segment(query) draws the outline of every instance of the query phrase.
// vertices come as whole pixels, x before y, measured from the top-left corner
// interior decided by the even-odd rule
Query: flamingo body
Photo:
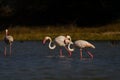
[[[55,38],[54,41],[58,46],[65,46],[67,44],[64,43],[65,37],[66,36],[59,36]]]
[[[94,48],[96,47],[92,44],[84,40],[78,40],[74,42],[75,46],[79,48],[86,48],[88,47],[91,48],[89,47]]]

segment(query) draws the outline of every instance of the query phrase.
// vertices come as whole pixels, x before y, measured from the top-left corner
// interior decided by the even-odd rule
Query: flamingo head
[[[4,30],[7,32],[8,32],[8,29]]]
[[[67,46],[71,41],[67,38],[64,40],[64,42]]]
[[[71,41],[71,37],[68,35],[67,34],[66,38]]]
[[[8,33],[8,29],[5,30],[7,36]]]
[[[49,40],[50,39],[51,41],[51,38],[47,36],[46,36],[43,41],[43,44],[45,44],[47,40]]]
[[[64,42],[67,46],[71,41],[71,37],[68,35],[66,35],[66,37],[64,41]]]

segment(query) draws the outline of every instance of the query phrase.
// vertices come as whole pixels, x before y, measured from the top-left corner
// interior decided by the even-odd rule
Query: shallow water
[[[13,45],[12,46],[12,56],[9,56],[9,47],[7,47],[7,55],[5,58],[4,53],[4,43],[2,40],[0,43],[0,79],[3,80],[119,80],[120,78],[120,45],[118,40],[117,43],[112,43],[109,41],[89,41],[92,43],[97,47],[94,49],[87,49],[94,55],[94,59],[92,60],[90,59],[80,60],[79,51],[79,49],[76,49],[73,53],[71,57],[68,57],[68,55],[67,51],[63,48],[63,53],[64,57],[59,57],[59,48],[57,48],[54,50],[49,50],[48,45],[48,43],[44,45],[43,45],[41,41],[23,41],[25,42],[14,41]],[[84,50],[83,53],[83,57],[88,58],[90,58],[89,57]]]

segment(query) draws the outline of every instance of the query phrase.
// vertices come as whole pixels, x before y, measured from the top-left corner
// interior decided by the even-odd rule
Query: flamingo
[[[13,36],[9,35],[8,33],[8,29],[5,30],[6,33],[4,38],[4,42],[7,43],[5,44],[10,46],[10,56],[11,54],[11,46],[13,42]],[[4,52],[5,57],[6,55],[6,47],[5,45]]]
[[[71,44],[75,45],[73,46],[79,48],[80,50],[80,58],[83,59],[82,51],[84,48],[86,52],[87,52],[89,56],[93,59],[93,57],[92,53],[85,49],[85,48],[95,48],[95,46],[87,41],[83,40],[77,40],[73,43],[72,41],[69,45],[68,43],[69,48]],[[74,47],[73,49],[70,50],[73,51],[74,51]]]
[[[55,49],[57,47],[55,46],[60,46],[60,56],[62,56],[62,47],[61,49],[62,46],[66,48],[65,49],[69,52],[69,56],[71,56],[71,50],[70,52],[71,48],[70,50],[69,46],[67,50],[66,44],[67,46],[71,40],[71,37],[67,35],[68,36],[59,36],[54,39],[54,41],[52,41],[51,37],[47,36],[44,38],[43,43],[44,45],[46,41],[49,40],[50,41],[49,44],[49,49]],[[52,47],[51,44],[54,43],[54,45]]]

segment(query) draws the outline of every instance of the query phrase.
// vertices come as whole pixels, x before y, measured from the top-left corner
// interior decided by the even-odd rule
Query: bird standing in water
[[[4,50],[4,55],[6,56],[7,45],[9,45],[9,46],[10,56],[11,54],[11,46],[13,42],[14,39],[12,38],[14,37],[8,34],[8,29],[5,30],[6,34],[5,32],[4,42],[6,43]]]
[[[85,49],[85,50],[92,59],[93,59],[93,54],[92,54],[85,48],[95,48],[95,46],[87,41],[83,40],[77,40],[73,43],[68,44],[69,48],[71,44],[75,45],[73,46],[80,49],[80,59],[82,60],[83,59],[82,50]],[[73,50],[74,52],[74,49]]]

